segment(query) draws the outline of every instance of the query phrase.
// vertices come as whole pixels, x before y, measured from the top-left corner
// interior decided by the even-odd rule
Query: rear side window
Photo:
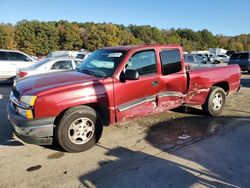
[[[51,69],[55,70],[59,70],[58,69],[60,70],[65,69],[73,69],[72,62],[70,60],[66,60],[64,61],[59,61],[53,64],[51,68]]]
[[[179,70],[180,72],[182,67],[181,62],[180,51],[177,49],[170,49],[166,50],[162,50],[160,53],[162,67],[162,71],[163,75],[167,75],[179,72]]]
[[[239,58],[240,60],[244,60],[249,59],[249,53],[242,53]]]
[[[239,53],[236,53],[232,54],[232,55],[230,59],[232,60],[234,60],[239,59],[237,58],[241,55]]]
[[[29,61],[29,58],[22,54],[17,52],[8,52],[9,60],[14,61]]]
[[[79,54],[75,57],[78,59],[84,59],[85,55],[83,54]]]
[[[7,53],[5,52],[0,52],[0,60],[8,60]]]
[[[131,57],[127,65],[126,69],[129,70],[134,70],[138,71],[139,75],[145,75],[155,73],[157,72],[156,59],[155,52],[153,51],[145,51],[137,53],[132,57]]]

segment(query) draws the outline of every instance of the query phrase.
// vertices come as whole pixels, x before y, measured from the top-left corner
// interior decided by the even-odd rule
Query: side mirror
[[[124,78],[126,79],[124,80],[138,80],[139,78],[139,73],[135,70],[126,70]]]

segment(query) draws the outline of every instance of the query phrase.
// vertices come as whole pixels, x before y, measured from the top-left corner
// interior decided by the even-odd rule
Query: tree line
[[[17,49],[32,55],[43,56],[48,54],[49,52],[57,50],[77,50],[84,49],[89,51],[93,51],[101,47],[134,44],[179,44],[183,46],[184,50],[189,52],[195,50],[206,50],[209,48],[223,48],[228,50],[239,51],[250,50],[250,34],[244,34],[236,36],[232,36],[214,35],[206,29],[196,32],[190,29],[161,29],[147,25],[140,26],[132,25],[127,26],[109,23],[95,23],[91,22],[81,23],[64,21],[52,22],[46,22],[22,20],[15,25],[7,24],[0,24],[0,49]]]

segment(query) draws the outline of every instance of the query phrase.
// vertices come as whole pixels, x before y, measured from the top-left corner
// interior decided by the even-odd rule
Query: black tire
[[[216,60],[215,59],[214,64],[220,64],[220,61]]]
[[[211,89],[205,102],[202,106],[203,111],[204,111],[208,114],[212,116],[217,116],[222,113],[223,110],[226,102],[226,96],[225,92],[222,88],[214,86]],[[214,97],[219,98],[219,102],[221,100],[218,105],[214,102],[212,101],[216,98]]]
[[[91,108],[87,106],[76,106],[78,107],[73,107],[67,110],[63,115],[56,126],[55,131],[55,136],[58,143],[65,151],[70,152],[81,152],[87,150],[91,148],[97,143],[100,138],[102,133],[102,129],[103,129],[100,117],[96,111]],[[86,127],[88,126],[85,120],[88,120],[89,124],[92,124],[93,130],[88,132],[86,130],[83,130],[84,127],[80,130],[80,134],[85,132],[83,131],[86,131],[86,139],[90,139],[85,142],[86,143],[80,143],[84,141],[78,138],[72,141],[72,137],[74,137],[77,131],[77,130],[72,129],[72,125],[74,126],[78,126],[77,124],[75,125],[75,121],[80,121],[85,122]],[[80,120],[84,117],[84,121]],[[73,143],[75,142],[80,142],[78,143]],[[87,135],[89,133],[90,133],[88,136]]]
[[[250,74],[250,70],[248,70],[249,75]]]

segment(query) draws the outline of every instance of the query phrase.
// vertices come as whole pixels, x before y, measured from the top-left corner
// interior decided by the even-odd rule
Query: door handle
[[[156,85],[157,87],[159,82],[157,81],[153,81],[152,83],[152,87],[153,85],[155,87]]]

